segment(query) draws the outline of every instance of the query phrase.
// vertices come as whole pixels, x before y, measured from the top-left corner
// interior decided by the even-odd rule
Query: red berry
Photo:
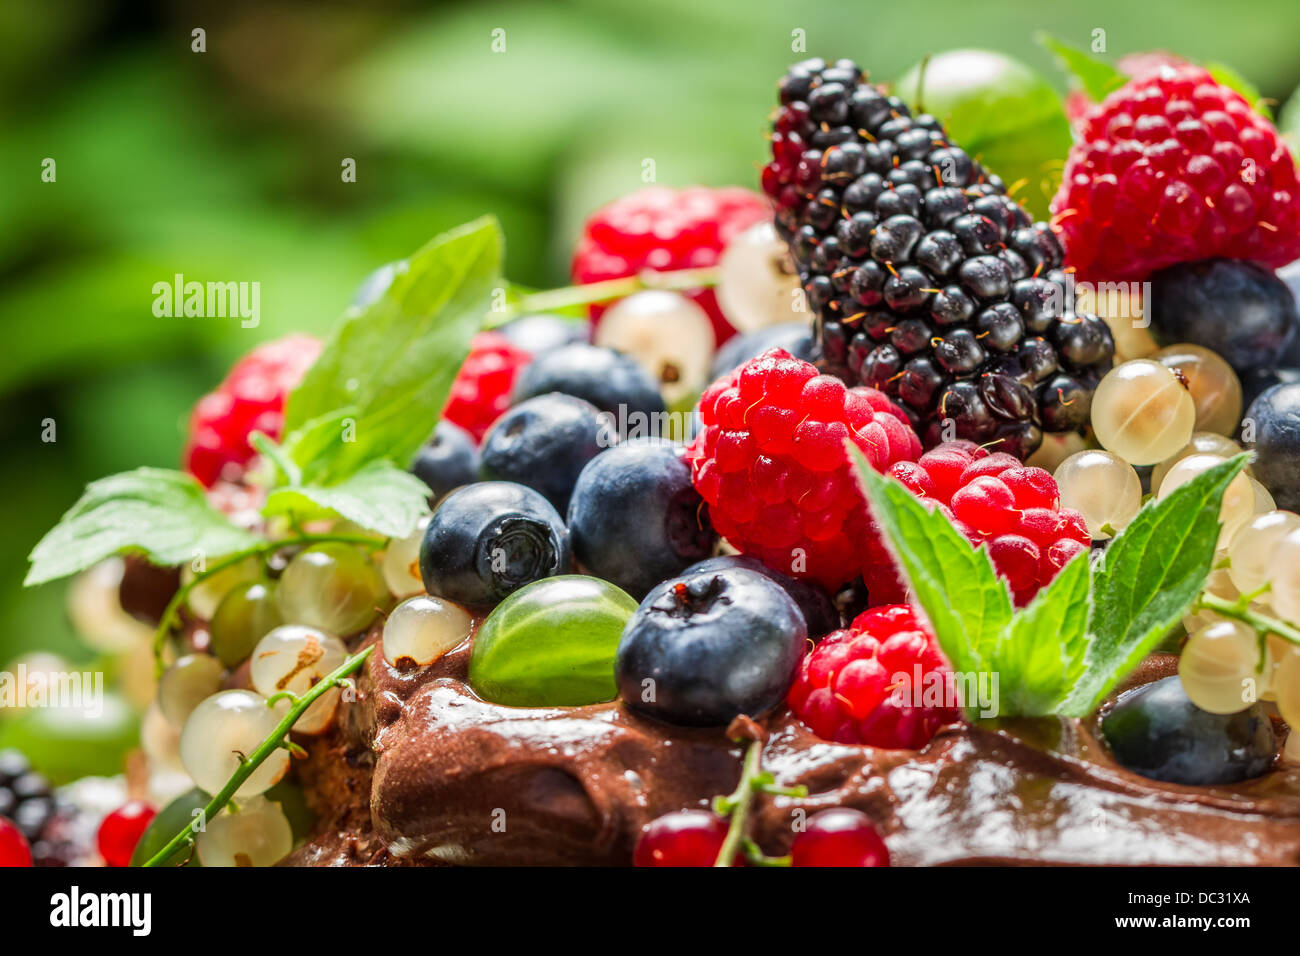
[[[715,864],[728,832],[728,822],[712,812],[699,809],[689,809],[668,814],[651,821],[645,828],[634,850],[634,864],[639,867],[709,867]]]
[[[517,347],[502,335],[494,332],[479,332],[472,341],[470,352],[453,383],[443,416],[472,434],[478,442],[491,425],[510,406],[510,396],[517,373],[533,358],[530,353]]]
[[[307,335],[292,335],[258,346],[238,361],[218,388],[199,400],[191,415],[188,439],[184,456],[186,469],[208,488],[221,479],[238,482],[256,454],[247,439],[253,431],[260,431],[275,439],[281,438],[285,398],[297,384],[320,353],[321,342]]]
[[[1063,181],[1051,207],[1066,250],[1066,260],[1083,280],[1141,279],[1171,264],[1214,257],[1243,258],[1278,267],[1300,256],[1300,192],[1294,160],[1274,126],[1239,95],[1198,66],[1160,65],[1127,83],[1086,115],[1066,162]]]
[[[1077,511],[1059,508],[1059,490],[1053,477],[1043,469],[1025,466],[1008,454],[992,454],[969,442],[950,442],[928,451],[916,462],[895,464],[889,472],[920,497],[950,508],[954,523],[973,544],[985,544],[995,567],[1008,582],[1017,605],[1024,605],[1076,554],[1088,548],[1091,540],[1082,517]]]
[[[109,867],[126,867],[142,835],[156,815],[156,809],[143,801],[131,800],[105,817],[96,835],[99,852]]]
[[[791,852],[793,866],[838,867],[878,867],[890,865],[889,851],[869,818],[862,812],[849,808],[832,808],[818,813],[809,819],[806,829],[795,837]]]
[[[27,841],[20,830],[10,821],[4,817],[0,817],[0,868],[9,867],[27,867],[32,866],[32,855]]]
[[[871,579],[882,570],[892,585],[892,564],[873,527],[843,442],[850,438],[878,471],[919,455],[920,443],[902,411],[880,392],[866,387],[847,389],[838,379],[818,375],[816,368],[781,349],[772,349],[707,388],[699,401],[702,428],[686,452],[696,488],[709,505],[715,527],[733,546],[784,573],[815,579],[831,590],[861,574]]]
[[[739,187],[718,188],[694,187],[681,189],[653,186],[621,198],[598,210],[588,219],[574,255],[572,270],[573,280],[583,284],[629,276],[646,269],[663,270],[710,267],[716,264],[732,237],[770,216],[770,207],[760,196]],[[709,314],[719,345],[735,332],[720,310],[713,289],[699,289],[687,293]],[[590,308],[593,321],[597,321],[610,302]]]
[[[804,659],[787,698],[788,706],[821,738],[841,743],[865,744],[889,749],[918,749],[926,745],[939,727],[958,720],[960,715],[950,695],[951,682],[944,677],[951,671],[927,625],[905,604],[876,607],[857,616],[849,628],[828,634]]]

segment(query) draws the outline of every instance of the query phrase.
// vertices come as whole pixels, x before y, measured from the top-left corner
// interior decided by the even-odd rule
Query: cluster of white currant
[[[1231,437],[1241,423],[1242,389],[1234,370],[1213,351],[1194,345],[1175,345],[1117,365],[1100,383],[1093,397],[1091,420],[1098,449],[1072,447],[1054,468],[1063,506],[1082,512],[1094,541],[1107,539],[1126,527],[1136,516],[1143,502],[1142,483],[1134,466],[1152,466],[1150,485],[1156,499],[1162,499],[1200,474],[1243,450]],[[1243,710],[1259,699],[1274,699],[1285,720],[1300,727],[1300,648],[1273,634],[1264,641],[1253,627],[1203,609],[1183,621],[1189,636],[1180,656],[1180,677],[1191,700],[1205,711],[1227,714]],[[1292,622],[1300,622],[1300,516],[1276,509],[1272,495],[1246,470],[1230,483],[1223,496],[1216,563],[1205,588],[1211,594],[1231,601],[1253,594],[1252,607]],[[1063,449],[1057,445],[1037,460],[1050,465],[1048,456]]]
[[[335,542],[316,544],[293,555],[276,579],[269,576],[261,558],[250,559],[196,581],[186,597],[194,616],[208,621],[210,648],[181,655],[164,671],[141,737],[152,757],[178,762],[202,790],[216,794],[236,771],[241,761],[272,735],[296,696],[304,694],[343,663],[349,653],[341,637],[364,631],[394,598],[405,598],[384,619],[383,646],[387,662],[398,667],[429,664],[464,641],[470,634],[473,618],[461,608],[425,595],[418,569],[418,553],[426,518],[408,538],[390,541],[384,551],[374,556],[351,544]],[[195,842],[203,865],[270,865],[292,849],[291,828],[279,804],[263,796],[289,769],[290,751],[279,747],[238,787],[231,807],[209,822]],[[318,735],[332,727],[343,695],[337,686],[318,697],[292,725],[295,735]]]

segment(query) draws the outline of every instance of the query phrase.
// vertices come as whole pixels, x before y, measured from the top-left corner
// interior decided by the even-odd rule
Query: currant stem
[[[264,556],[281,548],[320,543],[348,543],[366,547],[378,547],[383,545],[388,539],[361,535],[323,533],[319,534],[300,534],[287,538],[260,542],[254,546],[227,556],[194,576],[191,580],[180,586],[163,611],[153,639],[153,648],[156,675],[161,675],[165,667],[163,656],[167,638],[179,621],[179,612],[194,587],[216,574],[252,556]]]
[[[776,787],[771,776],[760,769],[763,740],[753,740],[748,746],[743,760],[741,778],[735,790],[729,795],[715,798],[714,811],[729,818],[728,832],[715,863],[714,867],[730,867],[738,852],[743,850],[746,860],[753,865],[778,867],[790,865],[790,857],[767,857],[747,835],[748,818],[755,795],[761,792],[800,797],[808,794],[805,786]]]
[[[1284,621],[1260,613],[1250,608],[1249,604],[1250,594],[1235,600],[1228,600],[1205,592],[1197,602],[1197,607],[1210,610],[1223,616],[1233,618],[1251,626],[1264,635],[1275,634],[1293,644],[1300,646],[1300,630]]]
[[[272,753],[285,746],[292,751],[297,745],[286,739],[296,722],[313,702],[360,668],[375,648],[371,645],[347,658],[340,666],[299,697],[267,738],[249,755],[241,759],[239,767],[222,788],[203,809],[201,820],[206,821],[213,818],[232,801],[233,796],[242,784]],[[156,867],[164,864],[173,853],[188,842],[193,843],[191,824],[179,832],[157,853],[144,863],[143,867]]]
[[[543,291],[523,296],[500,312],[494,312],[484,321],[484,328],[494,328],[525,315],[546,312],[575,306],[600,303],[630,295],[636,292],[653,289],[677,291],[715,286],[718,280],[717,268],[702,268],[662,271],[644,270],[633,276]]]

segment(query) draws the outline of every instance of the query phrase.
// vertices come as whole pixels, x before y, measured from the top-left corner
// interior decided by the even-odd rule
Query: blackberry
[[[877,387],[899,402],[927,447],[958,437],[1025,458],[1039,446],[1044,431],[1080,431],[1088,425],[1092,391],[1113,362],[1114,344],[1105,322],[1071,310],[1062,250],[1054,232],[1009,197],[1003,182],[950,140],[934,116],[913,114],[902,101],[871,86],[853,61],[811,59],[792,66],[779,85],[780,104],[773,125],[772,160],[762,171],[763,190],[774,200],[776,229],[790,245],[814,320],[813,331],[823,369],[850,384]]]
[[[0,750],[0,815],[13,821],[31,846],[33,865],[51,867],[74,865],[80,856],[73,834],[75,809],[55,795],[47,779],[32,769],[25,756],[17,750]]]

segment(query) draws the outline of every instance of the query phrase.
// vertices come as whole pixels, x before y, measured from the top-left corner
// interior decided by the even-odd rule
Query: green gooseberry
[[[583,575],[562,575],[536,581],[506,597],[485,619],[474,638],[469,667],[469,685],[485,700],[505,705],[526,707],[583,705],[613,700],[617,695],[614,671],[616,650],[626,622],[639,605],[630,595],[606,581]]]

